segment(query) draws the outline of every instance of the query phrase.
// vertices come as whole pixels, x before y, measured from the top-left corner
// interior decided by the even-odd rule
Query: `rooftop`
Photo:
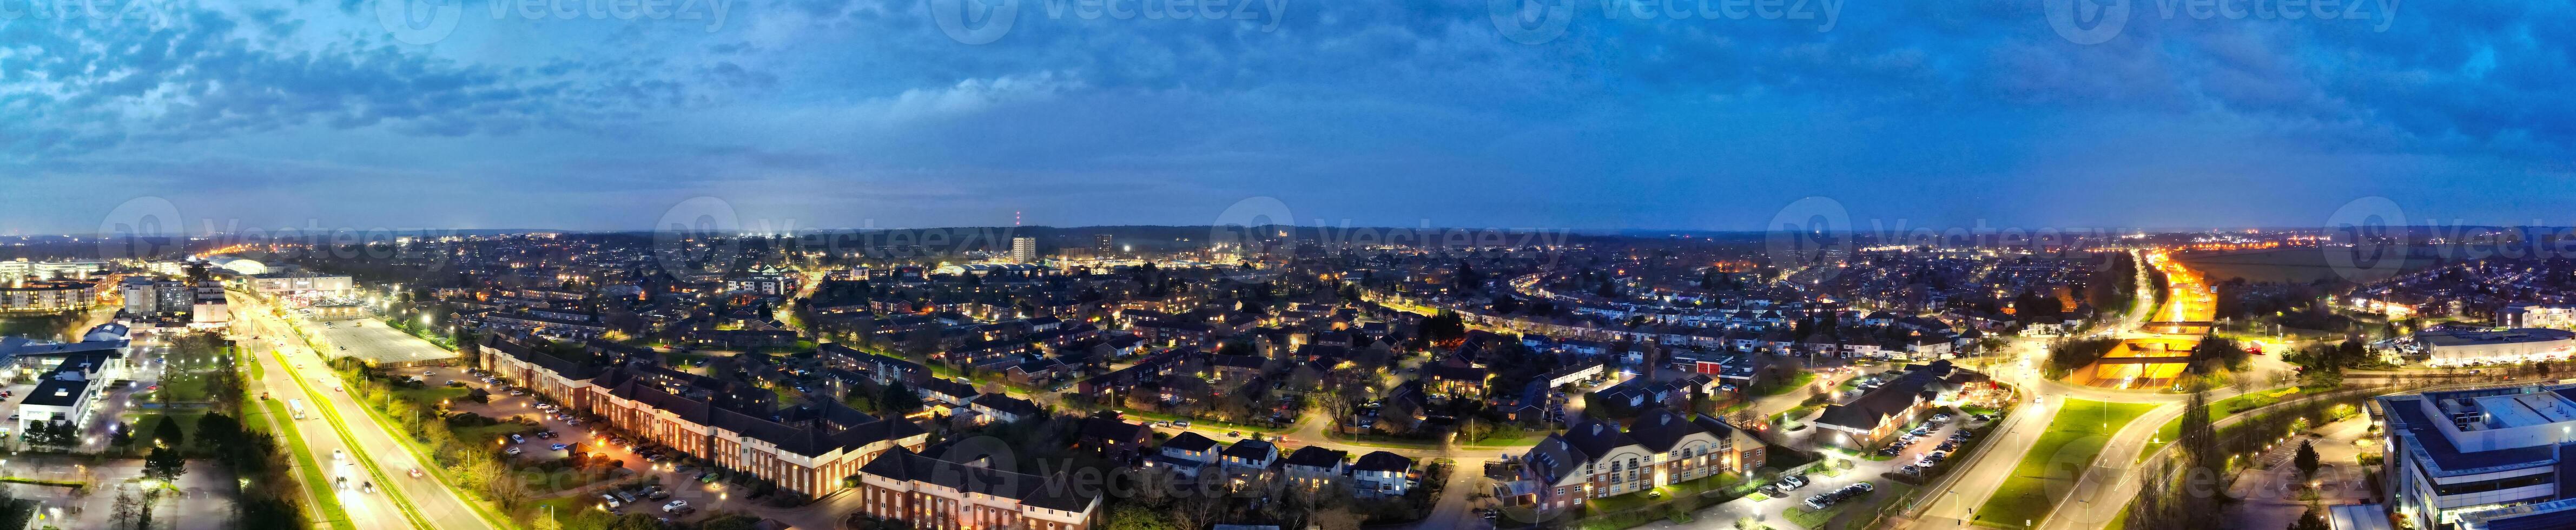
[[[2540,328],[2517,328],[2501,331],[2455,331],[2419,333],[2416,340],[2426,345],[2438,347],[2526,343],[2576,339],[2576,334],[2563,330]]]

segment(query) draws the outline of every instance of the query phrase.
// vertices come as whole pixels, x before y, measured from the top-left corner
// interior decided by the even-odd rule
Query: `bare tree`
[[[113,504],[111,519],[115,526],[121,528],[130,528],[138,513],[140,505],[130,491],[119,487],[119,492]]]

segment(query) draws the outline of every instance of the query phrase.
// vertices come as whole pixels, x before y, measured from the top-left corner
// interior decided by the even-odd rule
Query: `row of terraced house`
[[[662,367],[650,360],[595,363],[569,360],[498,335],[486,341],[481,368],[574,411],[592,414],[622,432],[728,469],[770,481],[783,490],[819,498],[857,487],[871,515],[910,522],[917,528],[953,530],[966,529],[1086,530],[1096,521],[1102,506],[1101,498],[1057,491],[1061,482],[1004,470],[982,469],[972,473],[930,472],[934,470],[980,466],[974,462],[945,462],[943,447],[928,445],[929,434],[907,420],[877,418],[835,402],[826,401],[780,409],[764,400],[769,392]]]

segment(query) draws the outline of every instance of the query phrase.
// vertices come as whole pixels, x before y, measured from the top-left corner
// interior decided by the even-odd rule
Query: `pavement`
[[[329,322],[325,325],[306,324],[304,329],[314,335],[314,342],[329,350],[333,357],[352,356],[386,365],[406,363],[422,363],[456,359],[460,355],[371,319],[354,319]]]
[[[85,481],[96,486],[87,495],[75,495],[67,488],[19,484],[0,484],[18,498],[39,503],[39,515],[48,518],[37,525],[65,528],[115,528],[125,526],[114,520],[114,505],[119,492],[130,493],[139,501],[145,488],[158,486],[141,480],[143,464],[139,459],[110,460],[93,464],[88,457],[53,455],[14,455],[0,461],[12,476],[48,480]],[[154,506],[154,527],[178,530],[215,530],[228,528],[239,488],[236,478],[220,465],[205,461],[190,461],[184,474],[166,488]]]
[[[2245,470],[2228,493],[2244,502],[2231,504],[2229,520],[2239,528],[2286,528],[2307,510],[2310,501],[2301,500],[2304,491],[2313,489],[2319,506],[2360,504],[2376,500],[2376,493],[2369,488],[2368,479],[2358,460],[2369,424],[2366,417],[2357,417],[2310,430],[2324,435],[2310,440],[2323,465],[2315,476],[2302,476],[2293,464],[2286,461],[2267,470]]]

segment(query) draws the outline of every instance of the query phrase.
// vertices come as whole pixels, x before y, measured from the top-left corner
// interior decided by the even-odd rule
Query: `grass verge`
[[[332,493],[328,479],[322,473],[322,468],[314,458],[303,438],[290,426],[281,425],[279,429],[288,442],[297,464],[297,474],[304,485],[308,496],[322,511],[319,517],[336,530],[356,530],[346,511]],[[266,401],[269,412],[276,421],[290,421],[291,415],[280,401]]]
[[[2207,405],[2211,423],[2216,423],[2241,412],[2274,404],[2300,392],[2295,386],[2274,390],[2245,394],[2218,401]],[[2177,416],[2160,427],[2151,441],[2134,460],[2141,462],[2178,438],[2181,416]]]
[[[2031,448],[2015,466],[2011,475],[1976,513],[1975,520],[1983,523],[2009,526],[2042,519],[2063,496],[2074,489],[2074,483],[2095,460],[2112,435],[2158,404],[2150,403],[2114,403],[2069,399]]]
[[[389,485],[379,489],[392,500],[407,522],[416,528],[433,528],[408,497],[400,492],[400,488],[392,487],[393,483],[378,467],[374,461],[364,450],[353,450],[364,447],[355,441],[337,410],[328,400],[318,397],[323,395],[305,381],[301,374],[291,370],[288,376],[309,396],[315,396],[313,404],[318,414],[331,426],[333,431],[347,447],[352,448],[350,456],[356,459],[364,471],[376,482]],[[388,432],[387,436],[399,440],[400,436]],[[282,363],[287,363],[281,352],[278,359]]]

